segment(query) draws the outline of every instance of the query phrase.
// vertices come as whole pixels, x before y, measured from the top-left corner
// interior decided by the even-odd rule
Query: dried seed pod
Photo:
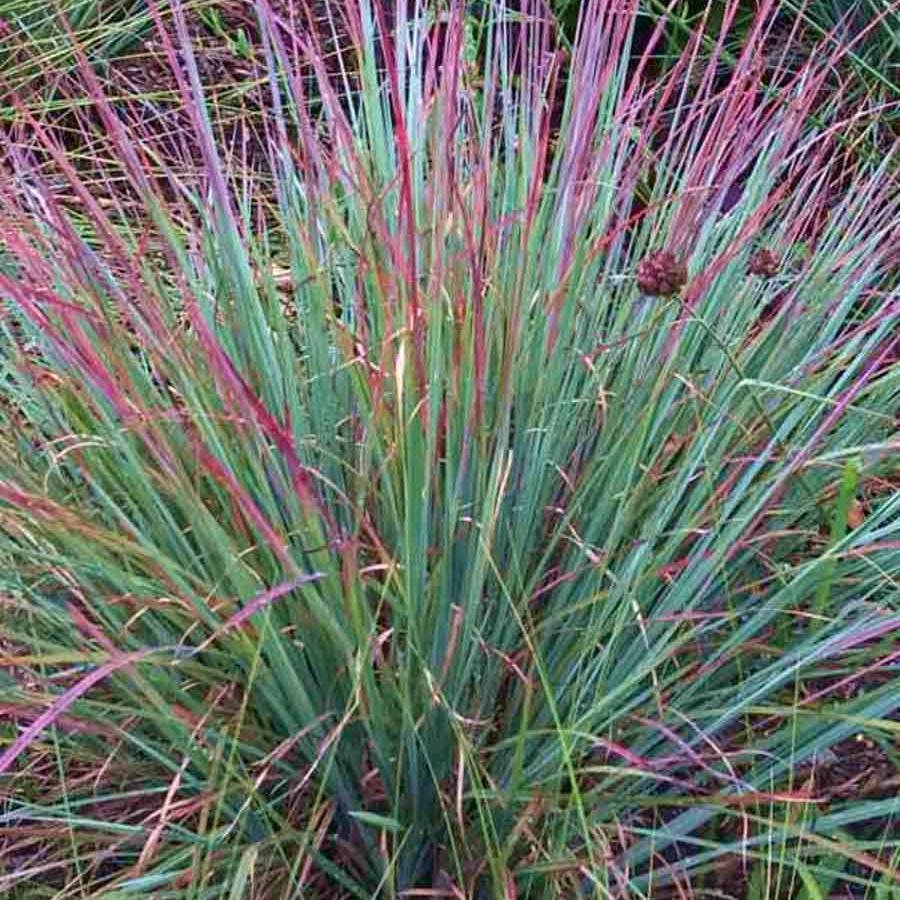
[[[763,248],[755,251],[749,258],[747,269],[748,274],[768,278],[775,276],[778,273],[780,266],[777,258],[769,249]]]
[[[652,252],[642,259],[637,267],[636,273],[638,286],[641,292],[649,296],[661,296],[666,297],[676,295],[686,283],[688,278],[687,267],[673,252],[666,250],[659,250]]]

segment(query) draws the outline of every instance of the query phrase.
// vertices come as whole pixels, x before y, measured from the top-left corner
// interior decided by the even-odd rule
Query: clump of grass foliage
[[[897,737],[900,544],[896,409],[900,400],[896,226],[900,210],[892,158],[856,158],[837,140],[863,111],[820,89],[837,53],[833,45],[762,83],[756,55],[778,7],[763,1],[728,77],[694,38],[661,82],[644,77],[655,42],[633,59],[634,1],[589,0],[571,53],[558,50],[551,21],[536,2],[483,4],[477,18],[454,1],[439,20],[417,2],[388,19],[366,0],[332,6],[353,48],[328,67],[317,36],[259,2],[259,66],[268,166],[251,176],[235,143],[223,144],[204,101],[180,3],[172,11],[182,47],[161,32],[195,129],[178,138],[203,152],[199,173],[168,164],[139,120],[125,119],[82,58],[84,128],[106,181],[88,181],[66,135],[18,107],[34,146],[6,145],[0,197],[3,385],[0,436],[0,583],[2,594],[0,885],[13,897],[293,898],[298,897],[647,897],[714,889],[727,865],[734,896],[823,897],[836,878],[880,900],[896,895],[897,802],[891,792],[830,795],[816,768],[857,734],[889,753]],[[635,272],[646,257],[673,268],[658,296],[640,293]],[[727,7],[720,42],[741,4]]]

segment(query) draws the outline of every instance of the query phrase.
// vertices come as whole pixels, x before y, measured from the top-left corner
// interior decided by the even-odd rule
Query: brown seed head
[[[678,293],[686,283],[688,278],[687,267],[673,252],[666,250],[658,250],[650,253],[639,262],[636,272],[638,286],[642,293],[651,296],[672,296]]]
[[[770,278],[774,276],[778,273],[780,266],[777,258],[769,249],[763,248],[755,251],[748,260],[747,272],[751,275],[759,276],[765,278]]]

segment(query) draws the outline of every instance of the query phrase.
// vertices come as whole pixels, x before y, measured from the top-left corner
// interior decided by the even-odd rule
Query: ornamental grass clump
[[[890,789],[847,794],[821,773],[861,734],[877,750],[896,738],[900,498],[896,483],[899,297],[887,267],[899,211],[890,158],[834,173],[833,143],[851,112],[819,90],[836,50],[763,78],[754,57],[778,10],[764,2],[729,75],[693,41],[661,82],[646,73],[663,25],[636,60],[628,53],[639,12],[630,0],[586,2],[572,54],[564,54],[540,3],[484,4],[479,18],[452,2],[439,32],[422,4],[401,4],[392,22],[366,0],[330,7],[353,44],[345,80],[322,63],[318,32],[303,27],[303,5],[255,3],[260,36],[247,89],[267,115],[246,134],[265,149],[265,168],[244,167],[241,142],[220,141],[219,108],[207,107],[181,4],[172,0],[176,39],[159,32],[192,124],[157,153],[158,133],[107,95],[82,57],[81,133],[59,133],[39,109],[18,104],[20,142],[7,142],[0,184],[2,409],[0,431],[0,574],[4,742],[0,749],[0,887],[22,897],[284,898],[305,897],[646,897],[715,889],[721,878],[780,884],[789,895],[839,877],[854,888],[894,891],[897,801]],[[745,272],[754,245],[816,249],[774,285]],[[660,247],[679,252],[661,293],[680,291],[679,303],[644,303],[636,271]],[[652,193],[634,214],[635,190],[653,168]],[[173,165],[178,140],[201,170]],[[769,321],[760,316],[777,292],[785,298]]]

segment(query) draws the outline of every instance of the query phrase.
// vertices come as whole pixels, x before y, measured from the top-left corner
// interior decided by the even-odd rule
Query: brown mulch
[[[217,145],[228,158],[229,170],[243,177],[258,177],[269,170],[268,145],[274,117],[265,115],[271,100],[261,35],[252,5],[240,0],[221,0],[214,6],[189,11],[185,22]],[[158,174],[173,172],[182,180],[202,171],[203,161],[192,117],[193,109],[174,69],[166,43],[171,41],[185,84],[188,80],[186,61],[173,19],[169,16],[131,47],[94,71],[103,91],[130,136],[141,136],[143,148],[153,150],[141,163]],[[86,99],[91,93],[85,73],[69,66],[60,71],[47,70],[18,89],[17,97],[44,127],[48,125],[96,196],[119,202],[128,198],[123,178],[114,176],[117,163],[111,153],[108,130],[98,110]],[[346,27],[328,9],[326,0],[302,3],[293,0],[269,0],[288,54],[292,54],[291,43],[309,40],[322,51],[318,54],[328,71],[336,76],[349,64],[347,50],[350,41]],[[50,172],[55,168],[40,140],[36,123],[25,114],[0,127],[7,153],[18,152],[18,166],[26,158],[31,166]],[[312,86],[312,68],[300,62],[298,72],[305,88]],[[14,51],[20,61],[32,49],[23,35]]]
[[[827,756],[813,768],[812,775],[815,795],[822,798],[826,803],[852,799],[886,799],[897,796],[900,791],[900,771],[882,747],[864,735],[860,734],[840,743],[832,748]]]

